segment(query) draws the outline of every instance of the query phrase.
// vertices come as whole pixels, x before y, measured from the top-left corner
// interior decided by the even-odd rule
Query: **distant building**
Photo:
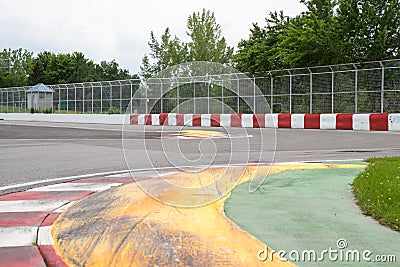
[[[52,110],[53,106],[53,95],[55,91],[51,88],[47,86],[42,83],[40,83],[36,85],[27,90],[26,89],[27,101],[27,108],[29,109],[33,108],[36,110],[46,110],[51,108]]]

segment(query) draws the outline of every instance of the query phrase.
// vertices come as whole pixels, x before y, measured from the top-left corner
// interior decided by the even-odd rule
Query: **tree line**
[[[137,75],[131,75],[128,70],[120,68],[118,63],[114,60],[108,62],[103,60],[98,64],[87,58],[82,52],[64,53],[57,54],[47,51],[42,52],[35,56],[31,52],[21,48],[13,50],[9,48],[0,52],[0,59],[8,59],[8,62],[2,64],[3,68],[0,69],[0,88],[33,85],[40,83],[49,84],[47,85],[58,84],[103,81],[128,79],[137,77]]]
[[[400,45],[400,0],[300,0],[306,7],[306,11],[294,17],[286,16],[283,11],[270,12],[266,18],[264,27],[255,22],[251,27],[249,38],[243,39],[238,43],[236,53],[228,46],[221,32],[220,26],[216,21],[214,13],[205,10],[201,13],[194,13],[187,19],[187,35],[191,41],[184,43],[176,36],[172,37],[168,27],[159,40],[155,37],[152,31],[149,43],[150,53],[144,56],[140,73],[144,76],[150,76],[169,66],[190,61],[211,61],[230,65],[243,72],[255,73],[278,69],[362,62],[398,58]]]

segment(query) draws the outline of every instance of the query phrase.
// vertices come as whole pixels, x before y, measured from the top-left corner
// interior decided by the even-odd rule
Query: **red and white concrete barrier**
[[[400,131],[400,114],[185,114],[163,113],[161,114],[135,114],[130,116],[130,124],[135,125],[158,125],[181,126],[223,127],[265,128],[283,128],[306,129],[328,129],[349,130],[382,131]]]

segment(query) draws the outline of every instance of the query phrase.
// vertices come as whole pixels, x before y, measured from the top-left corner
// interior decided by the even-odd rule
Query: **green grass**
[[[7,106],[9,107],[1,105],[0,106],[0,113],[25,113],[25,109],[21,109],[17,107],[14,107],[14,111],[12,106]]]
[[[98,111],[93,112],[91,111],[87,111],[83,112],[78,110],[76,113],[74,109],[70,110],[58,110],[54,107],[53,113],[55,114],[124,114],[124,112],[120,112],[119,108],[112,107],[111,109],[107,108],[103,109],[103,113],[101,113]],[[0,105],[0,113],[31,113],[31,109],[24,110],[26,109],[21,109],[17,107],[14,107],[14,111],[12,106],[6,106]],[[46,113],[42,110],[38,111],[35,111],[35,113]]]
[[[365,214],[371,216],[376,219],[382,224],[388,226],[396,231],[400,231],[400,157],[395,157],[391,158],[375,158],[366,160],[369,164],[365,170],[356,177],[353,183],[353,192],[357,201],[357,203]]]

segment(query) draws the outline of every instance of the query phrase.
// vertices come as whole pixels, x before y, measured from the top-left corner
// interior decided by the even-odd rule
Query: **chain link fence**
[[[242,74],[216,75],[197,77],[182,77],[174,79],[153,78],[146,81],[142,80],[129,80],[68,84],[48,85],[54,91],[37,95],[38,98],[45,98],[47,103],[51,101],[49,108],[42,110],[34,104],[33,98],[28,91],[31,87],[0,88],[0,113],[37,112],[62,113],[155,113],[170,112],[185,113],[189,111],[197,113],[252,113],[265,112],[265,107],[259,107],[265,98],[270,105],[269,110],[274,113],[400,113],[400,60],[372,62],[280,70],[272,71],[247,78]],[[142,94],[137,94],[137,90],[141,90]]]

